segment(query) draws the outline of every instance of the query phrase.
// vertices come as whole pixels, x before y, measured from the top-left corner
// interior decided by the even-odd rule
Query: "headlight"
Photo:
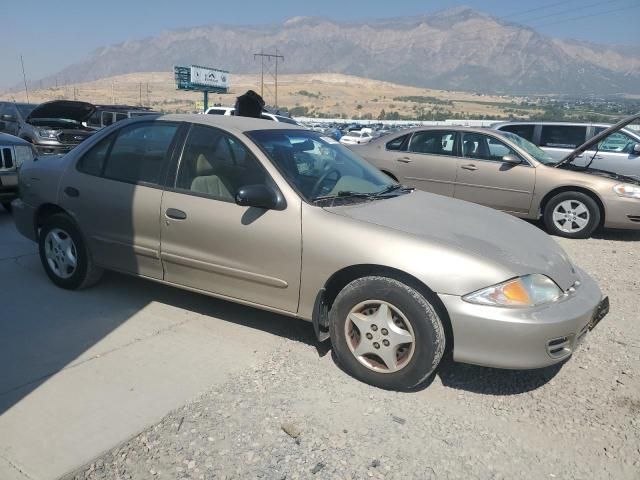
[[[505,307],[531,307],[553,302],[564,294],[552,279],[544,275],[538,274],[531,274],[504,282],[469,294],[463,297],[463,300],[472,303],[483,305]]]
[[[57,137],[57,133],[59,133],[55,130],[47,129],[37,129],[37,132],[40,137],[50,139],[56,139]]]
[[[634,198],[640,199],[640,186],[633,185],[629,184],[619,184],[613,187],[613,191],[619,196],[623,197]]]

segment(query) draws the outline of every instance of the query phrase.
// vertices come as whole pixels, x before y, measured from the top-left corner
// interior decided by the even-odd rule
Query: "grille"
[[[572,336],[566,336],[550,340],[547,344],[547,351],[550,356],[555,359],[561,358],[567,356],[571,353],[572,349],[571,350]]]
[[[640,223],[640,215],[628,215],[628,218],[633,222]]]
[[[66,144],[78,144],[84,140],[89,136],[88,134],[78,133],[73,134],[71,133],[61,133],[58,137],[60,142]]]
[[[0,148],[0,169],[5,170],[12,169],[14,168],[13,153],[11,148],[5,148]]]

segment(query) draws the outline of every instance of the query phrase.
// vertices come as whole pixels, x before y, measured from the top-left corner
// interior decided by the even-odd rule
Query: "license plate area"
[[[593,330],[598,323],[609,313],[610,307],[609,298],[605,297],[600,303],[597,307],[590,322],[588,326],[589,331]]]

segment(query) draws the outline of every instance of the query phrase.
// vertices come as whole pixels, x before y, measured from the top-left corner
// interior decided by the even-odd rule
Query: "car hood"
[[[343,206],[325,208],[329,212],[360,221],[374,224],[418,236],[431,243],[457,249],[462,253],[485,259],[496,264],[512,273],[512,277],[535,273],[539,273],[549,276],[565,291],[578,280],[577,272],[565,252],[551,237],[533,225],[509,215],[468,202],[419,191],[389,199],[372,201]]]
[[[34,108],[26,119],[29,122],[34,119],[65,119],[74,120],[78,122],[84,122],[92,115],[95,110],[95,106],[89,103],[77,101],[60,100],[43,103]]]
[[[567,163],[572,161],[580,155],[613,133],[618,131],[640,118],[640,112],[627,117],[598,134],[594,136],[586,142],[578,147],[570,153],[554,166],[559,167]]]

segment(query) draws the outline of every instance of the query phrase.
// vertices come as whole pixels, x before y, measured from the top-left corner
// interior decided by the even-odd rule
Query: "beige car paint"
[[[386,144],[396,138],[416,132],[428,130],[468,132],[485,135],[506,143],[504,137],[492,130],[478,128],[454,127],[445,129],[436,127],[419,127],[402,131],[376,140],[366,146],[358,147],[357,153],[381,170],[390,174],[404,184],[435,193],[439,193],[491,207],[528,219],[539,219],[546,200],[555,194],[567,189],[587,192],[599,202],[603,211],[603,226],[609,228],[640,229],[640,223],[629,221],[628,215],[640,215],[640,200],[620,197],[613,192],[613,187],[624,182],[606,177],[544,165],[515,144],[508,143],[526,163],[521,165],[451,156],[440,156],[436,159],[433,155],[386,150]],[[443,189],[420,179],[429,178],[451,178],[452,164],[456,164],[457,173],[453,178],[454,185]],[[400,160],[404,156],[412,159],[411,174],[407,173],[406,164]]]
[[[318,301],[336,277],[355,278],[372,273],[394,275],[422,285],[452,307],[447,314],[457,335],[465,336],[464,322],[483,322],[486,316],[496,326],[510,321],[508,340],[495,334],[478,344],[467,338],[466,349],[454,348],[454,359],[505,367],[536,367],[560,361],[546,354],[547,335],[572,334],[583,327],[602,297],[596,285],[574,267],[560,247],[546,233],[518,219],[484,207],[418,191],[391,198],[339,206],[316,206],[304,201],[264,153],[245,133],[252,130],[294,130],[295,126],[252,119],[206,115],[166,115],[156,121],[172,121],[214,126],[238,138],[263,166],[286,201],[284,210],[265,210],[186,193],[169,187],[161,188],[124,184],[78,173],[74,163],[111,131],[142,120],[129,120],[101,132],[55,163],[36,162],[21,173],[22,198],[14,203],[16,226],[26,236],[37,241],[38,218],[49,208],[62,207],[73,217],[87,239],[97,264],[109,269],[119,270],[172,285],[307,320],[318,318]],[[460,301],[463,295],[518,276],[536,273],[550,276],[564,292],[571,290],[579,279],[590,287],[554,305],[522,310],[490,309]],[[546,325],[525,337],[519,336],[518,325],[526,322]],[[67,197],[64,191],[71,185],[80,190],[84,203]],[[167,217],[168,208],[182,210],[188,216],[184,221]],[[527,354],[512,358],[522,342],[527,342]],[[500,351],[508,343],[509,352]]]

